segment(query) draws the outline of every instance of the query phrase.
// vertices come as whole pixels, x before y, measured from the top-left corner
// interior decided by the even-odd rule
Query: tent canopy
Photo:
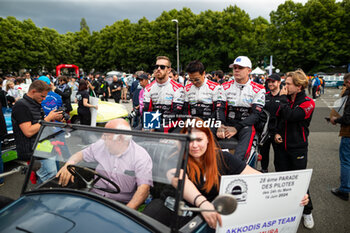
[[[267,73],[260,68],[258,67],[254,69],[251,73],[252,74],[256,74],[261,75],[259,74],[263,74]]]
[[[269,70],[270,69],[270,65],[266,67],[265,66],[265,70]],[[276,69],[275,68],[272,64],[272,69]]]
[[[109,71],[111,72],[107,72],[107,75],[111,76],[116,75],[118,76],[119,74],[121,77],[122,73],[123,72],[117,71]]]

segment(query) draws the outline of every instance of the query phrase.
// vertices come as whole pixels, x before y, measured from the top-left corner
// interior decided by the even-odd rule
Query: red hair
[[[211,131],[208,127],[196,127],[196,123],[194,128],[200,131],[205,133],[208,139],[208,144],[206,152],[201,157],[200,162],[198,162],[190,155],[188,159],[187,170],[187,174],[189,178],[193,183],[198,184],[200,181],[200,174],[205,175],[205,183],[203,187],[205,192],[209,193],[215,185],[218,192],[220,183],[219,178],[221,175],[218,168],[218,164],[221,164],[222,158],[221,149],[217,145],[217,143]],[[189,130],[185,127],[182,131],[182,133],[188,133]],[[195,118],[195,122],[199,121],[203,122],[203,120],[199,118]]]

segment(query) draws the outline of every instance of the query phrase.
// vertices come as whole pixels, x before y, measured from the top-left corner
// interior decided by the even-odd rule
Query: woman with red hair
[[[187,167],[187,172],[183,196],[186,201],[192,205],[198,207],[205,209],[215,209],[211,202],[219,194],[220,182],[221,175],[250,174],[259,174],[260,172],[252,168],[243,161],[227,152],[222,152],[217,143],[210,129],[203,127],[198,128],[192,128],[191,133],[194,139],[190,142],[189,149],[189,155]],[[205,220],[211,228],[215,228],[218,221],[221,226],[221,216],[216,212],[201,212],[201,213]],[[173,186],[176,188],[178,182],[173,177],[172,182]],[[183,133],[188,133],[188,129],[184,128]],[[196,117],[196,121],[202,121],[202,120]]]
[[[222,152],[217,143],[210,129],[206,127],[196,127],[191,130],[192,139],[189,145],[189,154],[183,197],[187,205],[201,208],[211,210],[215,209],[212,202],[219,193],[220,179],[222,175],[251,174],[260,174],[260,172],[252,168],[240,159],[227,152]],[[158,205],[147,206],[143,212],[168,226],[173,220],[175,214],[165,207],[162,202],[158,201]],[[215,212],[208,212],[202,211],[201,214],[211,228],[216,228],[217,223],[221,224],[221,217],[219,213]],[[168,173],[168,178],[176,189],[179,180],[174,177],[175,169],[171,169]],[[183,217],[181,222],[184,226],[192,217]],[[306,195],[301,204],[306,206],[308,199]],[[202,124],[197,124],[197,120],[203,122],[200,118],[195,118],[195,125],[204,125]],[[189,129],[185,128],[181,132],[187,134]],[[181,173],[179,177],[183,177]]]
[[[187,172],[183,196],[188,205],[192,207],[199,207],[205,209],[215,209],[211,202],[219,194],[220,180],[221,175],[248,174],[261,173],[249,166],[243,161],[235,157],[231,154],[227,152],[222,152],[217,143],[210,129],[205,127],[198,128],[192,128],[191,133],[194,139],[189,143],[189,155],[187,167]],[[162,200],[153,200],[145,209],[143,213],[152,217],[166,225],[168,225],[173,221],[175,216],[173,212],[163,205],[164,201]],[[201,213],[205,220],[211,228],[215,228],[218,221],[221,226],[221,216],[216,212],[201,212]],[[178,180],[174,177],[175,169],[171,169],[168,173],[168,178],[176,189],[177,188]],[[193,217],[183,217],[181,220],[181,225],[185,225]],[[187,134],[189,129],[185,128],[182,133]],[[200,121],[204,121],[201,119],[196,117],[195,122]]]

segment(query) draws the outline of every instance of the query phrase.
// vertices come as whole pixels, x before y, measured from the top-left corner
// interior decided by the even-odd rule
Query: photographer
[[[12,115],[12,122],[16,145],[17,155],[20,160],[30,160],[33,153],[33,146],[41,125],[39,122],[41,120],[49,121],[60,120],[62,119],[62,112],[51,111],[45,116],[41,103],[42,103],[51,89],[49,85],[50,81],[47,77],[43,76],[39,78],[39,80],[35,81],[30,85],[28,93],[24,95],[24,97],[18,101],[16,103],[13,108]],[[44,171],[45,165],[44,163],[49,160],[41,160],[42,166],[38,171],[39,176],[42,181],[49,178],[50,175],[55,175],[55,171],[56,167],[51,165],[52,171]],[[44,79],[45,81],[41,81]],[[43,171],[43,173],[39,172]]]

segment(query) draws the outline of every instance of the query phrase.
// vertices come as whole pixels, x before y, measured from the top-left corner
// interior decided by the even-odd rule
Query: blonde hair
[[[166,56],[159,56],[155,59],[158,61],[159,60],[167,60],[168,62],[169,67],[171,67],[171,63],[170,59]]]
[[[6,90],[7,92],[10,88],[11,90],[10,85],[10,84],[14,84],[14,82],[12,81],[7,81],[6,84]]]
[[[286,78],[291,77],[295,86],[300,86],[302,87],[301,90],[304,90],[308,85],[309,80],[305,74],[302,69],[297,69],[296,71],[290,72],[289,72],[286,74]]]

